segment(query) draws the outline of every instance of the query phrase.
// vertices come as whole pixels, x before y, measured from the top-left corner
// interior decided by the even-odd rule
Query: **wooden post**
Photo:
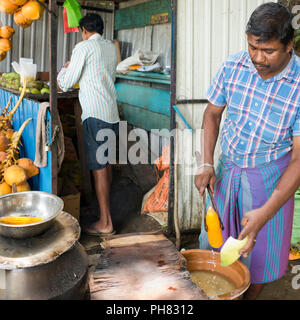
[[[50,70],[49,68],[50,91],[50,101],[51,127],[51,139],[54,133],[54,129],[58,124],[57,94],[57,24],[58,26],[57,15],[58,12],[57,7],[56,0],[49,0],[49,5],[48,7],[50,11],[48,14],[49,18],[49,62]],[[54,142],[51,147],[51,154],[52,190],[52,194],[57,194],[57,176],[58,172],[57,155],[57,143]]]

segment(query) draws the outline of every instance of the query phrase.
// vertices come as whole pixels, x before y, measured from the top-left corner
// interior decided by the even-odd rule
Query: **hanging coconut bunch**
[[[21,136],[25,128],[31,120],[31,118],[26,120],[22,125],[18,131],[14,131],[9,123],[12,119],[12,117],[21,103],[26,89],[26,84],[24,84],[24,88],[16,105],[11,112],[7,112],[10,101],[4,109],[0,117],[0,190],[0,195],[1,195],[13,192],[17,192],[30,191],[30,187],[27,180],[35,175],[39,174],[39,169],[34,164],[32,160],[28,158],[19,158],[19,148]]]
[[[0,27],[0,61],[4,60],[6,57],[7,53],[12,47],[12,43],[10,39],[13,35],[14,35],[15,31],[12,27],[5,25],[4,25]]]
[[[16,11],[14,11],[14,20],[17,25],[23,28],[27,28],[30,27],[33,22],[33,21],[38,20],[41,18],[44,10],[43,6],[39,3],[44,3],[44,1],[40,1],[38,2],[35,0],[9,0],[12,1],[19,6],[18,7]]]
[[[44,0],[38,2],[35,0],[0,0],[0,11],[9,14],[13,14],[15,23],[19,26],[23,28],[27,28],[31,25],[33,21],[38,20],[41,18],[44,10],[43,6],[39,3],[44,3]]]
[[[2,165],[1,172],[2,177],[0,185],[0,195],[1,193],[1,188],[3,193],[9,191],[8,193],[26,191],[30,191],[30,187],[27,181],[29,177],[27,174],[27,170],[21,166],[22,162],[18,165],[17,162],[21,159],[17,159],[19,152],[19,145],[21,136],[23,131],[27,125],[32,119],[27,119],[22,125],[18,131],[14,133],[12,140],[5,152],[6,154],[5,158],[1,165]],[[27,165],[26,161],[22,161]],[[22,158],[27,159],[28,158]],[[27,160],[30,161],[30,159]]]
[[[15,13],[19,6],[14,3],[13,1],[9,0],[1,0],[0,3],[0,11],[5,13],[7,14],[11,14]]]
[[[12,47],[12,43],[10,39],[13,35],[14,35],[15,31],[12,27],[5,25],[4,25],[0,27],[0,61],[4,60],[6,57],[7,53]],[[0,10],[1,12],[5,12],[7,14],[13,14],[18,9],[18,5],[9,0],[0,0]]]

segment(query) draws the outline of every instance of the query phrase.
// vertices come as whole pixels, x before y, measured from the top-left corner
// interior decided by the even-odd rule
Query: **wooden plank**
[[[78,147],[79,159],[80,163],[82,180],[83,186],[83,196],[86,202],[90,202],[92,198],[92,192],[91,177],[90,172],[87,167],[86,162],[84,138],[83,125],[82,126],[81,116],[82,110],[78,99],[74,99],[74,105],[75,121],[77,137]]]
[[[163,234],[159,235],[132,235],[131,237],[127,238],[122,238],[107,240],[100,244],[104,248],[113,247],[117,247],[128,246],[131,244],[135,245],[139,244],[143,244],[149,242],[165,240],[165,236]]]
[[[105,241],[105,248],[99,257],[98,264],[91,274],[89,284],[91,300],[196,300],[203,300],[207,298],[201,289],[191,281],[189,272],[185,269],[186,260],[179,251],[177,251],[173,243],[166,238],[163,234],[140,234],[129,234]]]
[[[128,7],[120,10],[116,10],[115,15],[115,24],[114,29],[117,30],[146,26],[151,24],[151,17],[153,21],[153,16],[159,14],[163,14],[167,13],[169,15],[165,16],[164,22],[170,22],[172,14],[171,5],[171,0],[154,0],[148,2]]]

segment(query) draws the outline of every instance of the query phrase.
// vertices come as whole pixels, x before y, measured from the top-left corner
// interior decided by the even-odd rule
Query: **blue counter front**
[[[32,119],[27,126],[23,132],[22,137],[22,146],[20,146],[20,157],[26,157],[35,160],[36,144],[36,132],[37,120],[40,102],[27,99],[23,99],[21,104],[15,114],[12,122],[14,130],[18,130],[21,126],[23,122],[29,118],[33,118]],[[47,166],[45,167],[39,168],[40,171],[39,175],[35,176],[28,180],[28,181],[31,186],[32,190],[42,191],[51,193],[52,189],[51,155],[51,151],[48,151],[48,157]],[[9,110],[11,110],[16,104],[19,98],[19,96],[5,90],[0,89],[0,106],[2,109],[6,106],[8,102],[10,97],[12,98]],[[46,121],[48,122],[50,129],[51,127],[51,123],[50,112],[48,112]],[[51,132],[49,132],[49,139],[51,139]]]
[[[125,120],[132,125],[149,131],[152,129],[170,129],[170,79],[165,75],[151,73],[146,75],[142,73],[134,72],[129,75],[118,75],[117,78],[123,82],[116,83],[117,99],[120,112],[123,120]],[[153,85],[157,85],[160,87],[153,87]]]

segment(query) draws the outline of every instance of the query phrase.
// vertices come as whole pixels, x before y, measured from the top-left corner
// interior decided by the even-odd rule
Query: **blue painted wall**
[[[27,126],[23,132],[22,137],[22,145],[20,149],[20,157],[26,157],[32,159],[34,162],[36,147],[35,149],[36,139],[36,131],[37,121],[39,106],[39,102],[27,99],[23,99],[21,104],[18,109],[13,118],[13,126],[14,130],[18,130],[24,121],[31,117],[32,119]],[[51,193],[52,189],[51,154],[51,150],[48,155],[47,167],[40,168],[40,174],[28,180],[31,186],[32,190],[44,191]],[[3,108],[7,105],[10,97],[12,97],[10,108],[11,110],[15,105],[20,97],[4,90],[0,89],[0,107]],[[49,126],[51,129],[50,116],[49,111],[47,115],[47,121],[49,122]]]
[[[170,91],[148,87],[141,85],[135,85],[127,83],[116,83],[116,87],[118,104],[122,112],[124,120],[133,125],[147,130],[156,129],[170,129]]]

